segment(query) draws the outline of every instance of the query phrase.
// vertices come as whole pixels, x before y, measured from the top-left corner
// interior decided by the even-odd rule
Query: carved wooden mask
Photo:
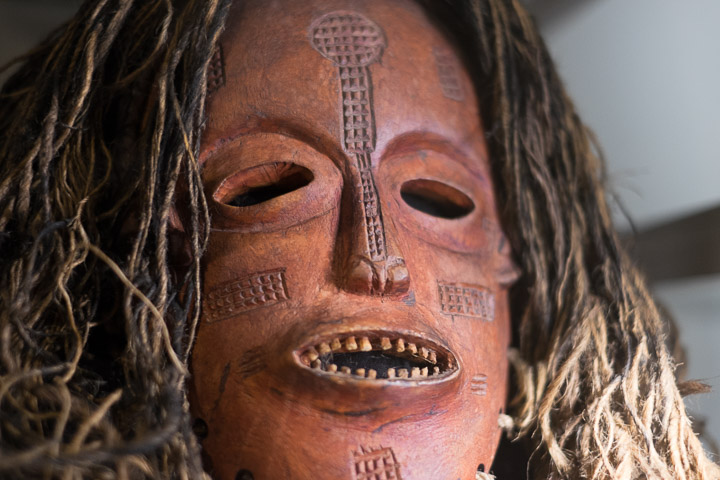
[[[191,402],[209,469],[216,479],[292,479],[403,480],[472,479],[479,464],[490,466],[499,438],[498,415],[505,405],[509,335],[508,286],[517,276],[498,221],[485,141],[473,85],[456,51],[420,8],[410,1],[348,0],[277,1],[251,0],[236,3],[209,71],[208,120],[201,153],[202,173],[212,218],[212,233],[204,261],[203,314],[192,356]]]

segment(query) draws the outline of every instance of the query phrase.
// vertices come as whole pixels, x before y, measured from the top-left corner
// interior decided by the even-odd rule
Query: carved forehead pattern
[[[439,81],[444,97],[458,101],[463,101],[465,97],[460,78],[460,74],[461,68],[451,51],[442,47],[434,47],[433,52],[437,67]]]
[[[333,62],[335,66],[342,66],[355,67],[366,66],[378,60],[386,43],[382,30],[376,24],[365,17],[355,12],[337,11],[321,16],[313,22],[310,29],[312,46],[321,54]]]
[[[355,156],[357,169],[354,173],[361,186],[361,200],[365,213],[366,248],[364,254],[372,261],[382,261],[386,259],[385,230],[372,169],[372,159],[371,155],[375,148],[375,132],[372,96],[372,84],[368,66],[379,59],[386,44],[384,34],[378,25],[356,12],[339,11],[329,13],[318,18],[310,25],[310,43],[324,57],[332,61],[334,66],[338,67],[342,96],[341,102],[343,137],[343,146],[345,151]]]

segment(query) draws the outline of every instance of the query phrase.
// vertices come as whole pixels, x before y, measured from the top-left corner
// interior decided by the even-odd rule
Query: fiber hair
[[[192,430],[185,390],[188,360],[200,309],[200,261],[207,240],[209,220],[197,160],[207,86],[206,73],[231,0],[87,0],[75,17],[35,49],[14,62],[20,65],[0,94],[0,478],[86,479],[203,478],[200,450]],[[529,478],[564,479],[707,479],[720,477],[692,431],[674,375],[674,365],[664,343],[665,325],[642,280],[619,246],[605,201],[603,165],[589,133],[579,120],[530,18],[516,0],[447,1],[431,9],[446,11],[444,23],[457,26],[467,60],[478,84],[503,223],[524,276],[513,291],[513,319],[517,336],[510,358],[515,371],[511,411],[514,434],[532,445],[527,469]],[[173,202],[181,188],[188,202],[184,236],[189,239],[189,267],[173,269]]]

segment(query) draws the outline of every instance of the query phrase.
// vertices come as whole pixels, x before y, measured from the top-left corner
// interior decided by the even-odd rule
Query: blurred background
[[[707,448],[712,448],[712,438],[720,439],[720,31],[716,24],[720,16],[720,0],[522,0],[535,17],[581,117],[595,131],[608,161],[608,181],[614,200],[615,221],[647,275],[654,294],[677,321],[680,342],[687,353],[682,366],[687,378],[703,380],[714,388],[713,393],[687,398],[685,403],[697,422],[705,425]],[[0,0],[0,65],[31,47],[73,14],[82,2],[78,0]]]

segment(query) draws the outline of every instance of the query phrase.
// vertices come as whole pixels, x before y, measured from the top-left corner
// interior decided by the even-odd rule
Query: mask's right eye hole
[[[475,207],[474,203],[466,194],[451,186],[437,181],[425,179],[415,179],[403,183],[400,190],[401,196],[407,205],[426,214],[445,219],[456,219],[468,215]]]
[[[309,184],[315,178],[310,170],[297,164],[285,162],[276,162],[269,164],[265,164],[242,171],[226,179],[213,195],[215,201],[234,207],[245,207],[259,204],[295,191]]]

